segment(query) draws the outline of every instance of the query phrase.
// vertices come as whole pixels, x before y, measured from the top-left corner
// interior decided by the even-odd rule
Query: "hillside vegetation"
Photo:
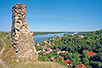
[[[64,66],[62,66],[62,65],[58,63],[48,62],[43,62],[28,60],[24,59],[22,60],[18,60],[15,56],[13,47],[10,45],[10,41],[8,40],[6,36],[7,34],[0,32],[0,68],[58,68],[56,67],[60,68],[64,68]]]
[[[55,38],[54,40],[54,38],[46,40],[36,44],[36,48],[39,52],[39,60],[42,61],[51,61],[58,62],[66,66],[67,65],[74,68],[78,65],[83,64],[88,68],[102,68],[102,30],[98,30],[98,31],[84,33],[74,34],[76,35],[71,35],[65,34],[64,37],[60,38]],[[68,63],[65,62],[67,61]]]

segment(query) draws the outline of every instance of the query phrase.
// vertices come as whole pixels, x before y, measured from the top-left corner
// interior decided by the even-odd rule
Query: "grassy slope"
[[[64,68],[64,66],[61,65],[59,63],[53,63],[53,62],[39,62],[39,61],[29,61],[29,60],[26,60],[26,61],[19,61],[19,62],[16,62],[17,58],[15,57],[15,55],[14,55],[14,50],[13,50],[13,47],[11,47],[9,40],[6,38],[6,34],[4,34],[0,32],[0,53],[2,51],[3,48],[5,48],[2,54],[0,54],[0,59],[2,59],[3,63],[2,65],[0,61],[0,68],[4,68],[4,66],[8,66],[9,68]],[[3,66],[3,65],[5,65]],[[3,67],[2,66],[3,66]]]
[[[64,67],[57,63],[49,62],[31,62],[27,61],[30,63],[24,62],[18,63],[14,65],[11,65],[11,68],[64,68]]]

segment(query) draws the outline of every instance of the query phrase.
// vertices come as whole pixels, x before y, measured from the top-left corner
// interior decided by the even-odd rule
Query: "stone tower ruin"
[[[12,8],[12,28],[10,33],[10,37],[11,43],[15,50],[15,53],[17,57],[26,58],[36,58],[37,57],[37,53],[35,47],[34,46],[33,33],[31,33],[28,31],[27,24],[25,20],[26,14],[25,9],[26,11],[26,6],[24,4],[20,3],[21,4],[15,4]]]

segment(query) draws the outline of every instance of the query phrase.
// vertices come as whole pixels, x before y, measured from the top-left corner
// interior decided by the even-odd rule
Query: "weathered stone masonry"
[[[37,53],[35,48],[34,45],[33,37],[33,33],[31,33],[28,31],[27,24],[25,20],[26,14],[25,9],[26,11],[26,6],[25,5],[21,3],[22,4],[17,4],[12,7],[12,29],[10,33],[10,37],[11,43],[15,50],[16,55],[17,57],[26,58],[34,58],[35,57],[36,58],[37,57]]]

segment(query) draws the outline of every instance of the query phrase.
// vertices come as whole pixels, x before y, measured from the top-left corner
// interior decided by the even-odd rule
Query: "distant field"
[[[65,33],[63,32],[33,32],[35,36],[36,35],[46,34],[50,34],[61,33]]]
[[[73,32],[33,32],[35,36],[36,35],[47,34],[51,34],[62,33],[75,33]]]
[[[34,32],[33,31],[34,35],[38,35],[47,34],[51,34],[62,33],[75,33],[73,32]],[[10,32],[0,32],[1,33],[6,34],[6,35]]]

